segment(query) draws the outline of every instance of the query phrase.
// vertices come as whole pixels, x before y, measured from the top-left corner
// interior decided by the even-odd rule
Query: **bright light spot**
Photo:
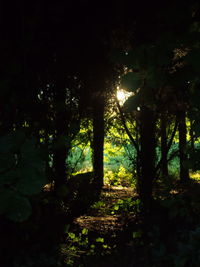
[[[140,107],[137,107],[137,110],[140,111]]]
[[[132,95],[133,95],[133,93],[125,91],[126,90],[121,89],[120,90],[118,86],[117,88],[118,89],[117,92],[117,98],[119,101],[120,105],[123,105],[126,100]]]
[[[117,92],[117,97],[119,101],[124,101],[126,97],[124,92],[120,90]]]

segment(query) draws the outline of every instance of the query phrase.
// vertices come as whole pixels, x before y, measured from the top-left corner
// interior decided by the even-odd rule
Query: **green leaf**
[[[116,202],[119,204],[123,204],[124,202],[124,200],[120,199]]]
[[[76,236],[74,233],[70,232],[68,234],[69,238],[73,240],[74,238],[75,240]]]
[[[140,74],[138,73],[131,72],[127,73],[127,74],[123,76],[121,83],[122,88],[123,88],[128,91],[134,92],[139,88],[142,86],[143,80]]]
[[[31,214],[32,210],[29,200],[26,198],[16,194],[15,195],[13,194],[11,198],[9,200],[7,208],[5,212],[6,217],[13,221],[17,222],[21,222],[27,220]]]
[[[19,171],[21,175],[19,176],[21,176],[16,186],[20,193],[21,193],[24,195],[33,195],[38,193],[41,192],[41,191],[43,187],[46,183],[46,178],[44,174],[45,173],[39,172],[34,168],[29,167],[31,166],[22,166],[21,170]]]
[[[82,232],[83,235],[87,235],[88,233],[88,229],[87,228],[83,228],[82,231]]]
[[[114,206],[114,210],[117,210],[115,211],[119,210],[119,205],[115,204]]]
[[[23,145],[21,149],[22,161],[21,159],[22,165],[27,166],[28,164],[30,168],[36,168],[38,171],[43,172],[44,172],[44,166],[45,168],[44,162],[41,157],[40,152],[40,150],[35,146],[35,142],[32,138],[31,140],[27,140]]]
[[[96,240],[96,242],[100,243],[104,243],[104,238],[100,237],[99,236]]]

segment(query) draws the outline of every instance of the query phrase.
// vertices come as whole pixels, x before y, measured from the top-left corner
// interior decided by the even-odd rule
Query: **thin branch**
[[[168,163],[174,158],[177,156],[178,156],[179,152],[178,148],[177,150],[174,151],[167,160]],[[156,168],[157,176],[156,174],[157,179],[160,175],[161,171],[161,169],[159,164],[162,163],[160,159],[160,162],[158,164]]]
[[[127,134],[130,140],[134,146],[139,156],[140,152],[139,147],[137,143],[132,136],[126,124],[126,120],[122,109],[116,96],[116,101],[119,112],[121,119],[122,123]]]
[[[167,155],[172,145],[173,140],[175,136],[178,126],[178,121],[176,120],[174,128],[172,133],[168,144],[167,145]],[[156,167],[156,173],[158,170],[158,168],[159,170],[163,162],[163,158],[161,155],[161,158]],[[169,162],[171,159],[169,160],[170,159],[166,160]]]
[[[176,119],[175,124],[171,137],[167,146],[167,152],[169,152],[171,146],[176,133],[178,126],[178,119],[177,121]]]

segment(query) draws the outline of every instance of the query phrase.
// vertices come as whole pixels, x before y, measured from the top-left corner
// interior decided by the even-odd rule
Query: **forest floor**
[[[100,200],[92,206],[87,215],[79,217],[80,218],[75,219],[75,223],[79,225],[81,229],[85,228],[91,231],[95,231],[104,234],[110,231],[117,231],[122,229],[125,223],[124,219],[122,215],[116,214],[120,207],[119,205],[123,203],[127,200],[135,196],[136,195],[132,187],[110,186],[103,186],[102,192]]]
[[[161,185],[156,186],[154,192],[155,205],[150,216],[152,220],[145,225],[148,225],[147,234],[149,234],[148,241],[145,245],[144,240],[141,233],[144,231],[143,224],[140,214],[141,205],[135,190],[131,187],[111,186],[104,186],[99,201],[95,202],[85,214],[75,219],[73,224],[67,229],[65,241],[62,246],[62,253],[65,258],[66,266],[91,267],[123,267],[170,266],[178,266],[179,262],[185,263],[179,266],[200,266],[200,265],[185,265],[192,257],[194,261],[199,263],[199,245],[196,241],[200,240],[200,181],[195,181],[183,186],[179,181],[168,187]],[[152,264],[147,264],[145,259],[152,259]],[[186,249],[190,252],[185,254]],[[189,244],[185,241],[189,240]]]
[[[109,266],[125,266],[119,263],[119,256],[115,255],[119,253],[119,250],[123,250],[131,244],[126,243],[127,238],[122,238],[124,229],[126,228],[126,225],[130,225],[130,222],[134,220],[134,214],[129,209],[133,202],[133,199],[138,197],[134,189],[130,187],[114,186],[107,185],[103,187],[100,200],[92,205],[86,214],[75,219],[73,224],[69,231],[67,239],[69,246],[67,247],[63,246],[63,252],[68,254],[66,261],[69,266],[100,266],[104,267]]]

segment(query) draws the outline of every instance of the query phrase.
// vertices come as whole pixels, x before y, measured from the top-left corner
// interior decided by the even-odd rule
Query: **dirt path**
[[[110,231],[116,231],[120,230],[123,226],[123,220],[121,220],[121,216],[114,213],[112,210],[116,203],[120,200],[125,200],[127,199],[135,196],[135,194],[132,188],[128,187],[105,186],[104,186],[100,200],[97,204],[95,208],[95,206],[89,210],[88,214],[75,219],[75,224],[78,224],[82,229],[85,228],[89,230],[90,231],[94,231],[105,234]]]
[[[132,198],[136,196],[134,192],[133,188],[127,187],[104,186],[101,195],[100,200],[93,205],[84,216],[80,216],[74,220],[74,224],[70,227],[66,240],[61,249],[61,252],[66,260],[67,266],[81,266],[92,267],[96,266],[100,267],[115,266],[120,267],[125,265],[119,261],[122,261],[125,254],[124,249],[126,249],[128,245],[126,236],[124,234],[124,227],[128,224],[127,221],[128,217],[134,218],[134,215],[127,209],[126,211],[126,206],[133,202]],[[118,251],[123,251],[121,256]]]

